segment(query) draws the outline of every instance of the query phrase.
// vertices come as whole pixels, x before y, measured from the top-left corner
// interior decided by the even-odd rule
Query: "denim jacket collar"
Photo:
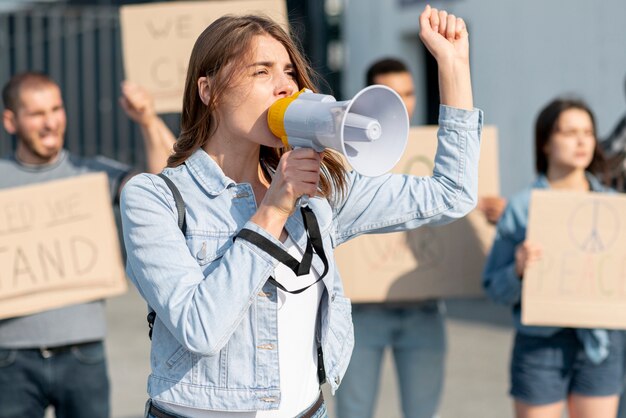
[[[208,155],[204,149],[200,148],[193,153],[186,161],[185,163],[189,168],[193,176],[198,182],[201,187],[210,195],[216,196],[222,193],[230,186],[236,184],[233,180],[227,177],[217,163]]]
[[[237,183],[225,175],[217,163],[201,148],[193,153],[185,162],[191,173],[203,190],[213,196],[221,195],[227,188]],[[303,227],[303,221],[300,212],[296,210],[289,218],[285,226],[290,236],[297,244],[303,252],[305,250],[307,237]],[[313,266],[320,275],[324,268],[321,261],[316,256],[313,261]],[[329,231],[322,231],[323,235]]]
[[[589,172],[585,172],[585,175],[590,186],[590,190],[596,192],[601,192],[605,191],[605,187],[601,183],[594,175]],[[539,189],[549,189],[551,188],[546,175],[540,173],[532,187]]]

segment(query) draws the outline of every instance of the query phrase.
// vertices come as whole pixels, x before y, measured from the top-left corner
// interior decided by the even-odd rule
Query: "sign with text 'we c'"
[[[626,329],[626,217],[626,196],[613,194],[572,192],[549,190],[534,190],[531,196],[527,240],[542,245],[542,259],[525,270],[523,282],[522,309],[522,323],[529,325]]]
[[[285,0],[218,0],[216,1],[199,1],[156,3],[124,6],[120,8],[120,16],[125,77],[147,89],[155,98],[155,108],[158,113],[181,112],[183,93],[187,69],[192,49],[199,35],[213,22],[223,15],[261,14],[269,17],[287,29],[287,13]]]
[[[123,293],[127,287],[111,203],[107,176],[103,172],[23,187],[0,190],[0,319],[25,315],[74,304],[103,298]]]
[[[334,255],[344,283],[346,295],[354,302],[384,302],[415,301],[433,298],[458,297],[476,297],[482,295],[482,272],[485,259],[493,240],[496,228],[487,222],[482,212],[474,210],[465,217],[445,226],[432,227],[424,226],[411,231],[386,234],[377,234],[360,236],[337,247]],[[436,126],[412,127],[404,155],[392,171],[419,176],[432,176],[435,156],[438,144]],[[499,192],[497,129],[493,126],[485,126],[482,133],[479,172],[479,196],[497,196]]]

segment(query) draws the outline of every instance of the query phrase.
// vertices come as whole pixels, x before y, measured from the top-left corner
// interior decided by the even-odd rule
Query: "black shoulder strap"
[[[303,292],[324,278],[328,272],[329,264],[323,246],[323,242],[317,220],[313,211],[307,206],[302,206],[301,211],[307,236],[307,246],[302,260],[299,264],[291,255],[268,239],[254,231],[246,229],[243,229],[234,237],[243,239],[259,247],[290,268],[298,276],[308,273],[310,271],[313,249],[323,263],[324,267],[324,271],[315,282],[305,287],[292,291],[287,289],[272,277],[268,277],[268,281],[283,291],[293,294],[298,294]],[[318,338],[317,359],[318,368],[317,370],[318,380],[321,386],[326,380],[326,376],[321,342]]]
[[[168,187],[171,191],[173,195],[175,202],[178,214],[178,225],[184,235],[186,235],[186,231],[187,227],[186,222],[186,209],[184,201],[180,192],[174,183],[167,176],[162,173],[159,173],[158,176],[163,179]]]
[[[182,196],[180,192],[174,183],[167,176],[162,173],[159,173],[158,176],[163,179],[170,190],[174,198],[177,210],[178,216],[178,225],[183,234],[186,235],[186,231],[187,227],[186,222],[186,207]],[[154,323],[156,318],[156,313],[151,310],[147,316],[147,320],[149,327],[149,338],[152,339],[152,335]]]

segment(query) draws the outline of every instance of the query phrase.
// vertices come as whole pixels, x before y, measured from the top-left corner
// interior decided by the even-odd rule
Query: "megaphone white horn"
[[[382,132],[382,128],[378,120],[353,113],[347,113],[346,116],[344,130],[344,140],[349,141],[373,141],[379,139]]]
[[[280,99],[273,104],[268,111],[268,124],[273,134],[282,139],[284,144],[294,147],[308,147],[321,151],[326,148],[331,148],[343,154],[355,171],[367,176],[378,176],[391,170],[399,160],[403,153],[407,143],[409,128],[409,120],[405,105],[397,93],[386,86],[374,85],[361,90],[352,100],[337,102],[333,96],[313,93],[305,89],[292,96]]]

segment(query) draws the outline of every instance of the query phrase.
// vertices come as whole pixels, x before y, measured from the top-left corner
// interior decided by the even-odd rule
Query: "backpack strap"
[[[170,190],[174,198],[178,215],[178,226],[182,233],[186,235],[187,226],[186,221],[186,206],[184,202],[183,198],[180,192],[177,187],[172,180],[168,178],[165,174],[159,172],[158,176],[163,179]],[[156,312],[150,311],[147,316],[147,320],[149,328],[149,338],[152,339],[152,335],[154,323],[156,318]]]
[[[170,190],[174,198],[178,215],[178,225],[183,234],[186,235],[186,231],[187,227],[186,222],[186,207],[182,196],[180,192],[177,187],[172,180],[168,178],[165,174],[159,172],[158,176],[163,179]]]

